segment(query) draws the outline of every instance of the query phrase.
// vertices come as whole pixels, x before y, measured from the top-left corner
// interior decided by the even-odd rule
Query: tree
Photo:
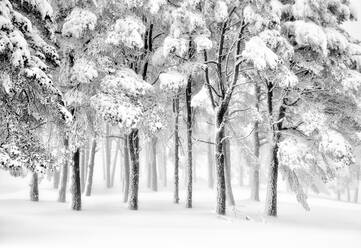
[[[52,168],[54,159],[41,138],[43,131],[42,127],[51,121],[61,125],[71,121],[72,117],[65,107],[62,95],[51,79],[51,71],[59,65],[59,57],[57,51],[53,45],[54,41],[54,27],[53,10],[47,1],[38,2],[28,1],[10,1],[4,0],[0,2],[1,12],[0,35],[0,49],[1,65],[0,76],[2,83],[0,87],[0,105],[1,111],[0,124],[1,128],[0,145],[0,168],[7,170],[14,176],[24,176],[28,170],[33,174],[30,194],[32,200],[38,200],[38,174],[43,174]]]

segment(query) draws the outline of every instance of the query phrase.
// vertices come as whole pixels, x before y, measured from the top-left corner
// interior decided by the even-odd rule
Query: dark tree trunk
[[[93,181],[94,167],[94,163],[97,144],[95,136],[92,141],[92,143],[90,153],[90,157],[87,171],[87,177],[85,189],[85,194],[86,196],[90,196],[91,194]]]
[[[38,182],[38,175],[35,171],[34,173],[33,171],[30,186],[30,200],[33,201],[39,201],[39,197]]]
[[[269,216],[277,216],[277,189],[278,169],[278,159],[277,155],[278,151],[278,144],[276,143],[271,147],[271,152],[272,160],[270,164],[268,178],[267,190],[266,203],[266,214]]]
[[[130,134],[129,137],[129,147],[131,164],[130,167],[130,176],[129,203],[129,209],[133,210],[137,210],[138,208],[138,203],[139,171],[139,133],[138,129],[133,129]]]
[[[231,206],[235,206],[235,202],[232,189],[231,178],[231,160],[230,155],[231,157],[230,142],[228,138],[224,140],[224,144],[223,149],[224,147],[225,166],[225,171],[226,191],[226,199],[228,200],[228,204]]]
[[[179,203],[179,98],[178,96],[173,100],[174,112],[175,119],[174,122],[174,203]]]
[[[273,132],[271,144],[271,159],[268,178],[267,189],[266,202],[265,211],[268,216],[277,216],[277,191],[278,169],[279,164],[278,157],[279,142],[282,134],[278,131],[282,129],[282,120],[285,115],[285,107],[282,105],[279,110],[279,114],[276,120],[272,117],[274,116],[273,109],[273,85],[269,83],[268,88],[267,96],[268,111],[270,118],[270,122],[272,132]],[[278,124],[274,124],[275,121]]]
[[[186,91],[186,99],[187,119],[186,117],[187,125],[187,172],[186,181],[187,185],[186,186],[187,190],[186,201],[186,208],[192,208],[192,183],[193,178],[192,171],[192,109],[191,105],[192,85],[192,80],[190,77],[188,80]]]
[[[66,193],[68,177],[68,159],[69,158],[65,157],[63,162],[61,166],[60,181],[60,186],[58,196],[58,202],[66,202]],[[64,148],[67,152],[68,150],[68,140],[66,137],[64,140]]]
[[[157,191],[158,190],[158,186],[157,169],[157,137],[152,137],[151,144],[151,188],[153,191]]]
[[[223,118],[219,117],[217,113],[216,128],[216,161],[216,165],[217,187],[217,200],[216,213],[220,215],[225,215],[226,211],[226,195],[225,174],[225,163],[223,143],[224,137],[225,137],[224,132],[224,127]]]
[[[129,180],[130,174],[129,155],[129,148],[128,143],[129,143],[127,134],[126,136],[125,134],[124,139],[124,177],[124,189],[123,202],[127,202],[128,201],[129,189]]]
[[[81,210],[81,197],[80,178],[80,172],[79,163],[80,149],[78,148],[75,152],[73,156],[72,175],[71,180],[72,178],[71,185],[72,199],[71,204],[71,208],[78,211]]]
[[[59,169],[55,169],[54,171],[53,180],[53,187],[54,189],[58,189],[60,180],[60,173]]]

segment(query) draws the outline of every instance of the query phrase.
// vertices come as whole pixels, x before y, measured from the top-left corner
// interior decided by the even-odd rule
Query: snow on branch
[[[89,30],[94,30],[95,26],[97,22],[97,18],[95,14],[88,10],[77,8],[75,8],[66,19],[62,29],[62,35],[65,36],[70,37],[74,37],[78,39],[83,37],[84,33]]]
[[[117,45],[121,44],[121,43],[130,48],[143,48],[144,44],[143,37],[145,33],[146,28],[140,19],[136,17],[132,16],[128,16],[123,19],[118,19],[113,27],[113,30],[109,32],[106,42],[107,42],[113,45]]]
[[[265,42],[260,38],[260,37],[256,36],[250,39],[246,44],[244,51],[242,52],[242,56],[249,62],[253,63],[254,67],[258,70],[264,70],[268,68],[271,69],[276,69],[280,62],[280,60],[276,54],[270,49],[266,46]]]

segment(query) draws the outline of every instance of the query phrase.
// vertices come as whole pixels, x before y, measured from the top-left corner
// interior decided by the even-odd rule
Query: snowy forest
[[[339,0],[0,0],[0,170],[0,247],[91,247],[123,245],[135,247],[214,247],[229,246],[264,247],[273,244],[277,247],[306,247],[341,247],[361,247],[360,167],[361,163],[361,37],[356,35],[361,23],[357,22],[357,10],[361,11],[361,1]]]

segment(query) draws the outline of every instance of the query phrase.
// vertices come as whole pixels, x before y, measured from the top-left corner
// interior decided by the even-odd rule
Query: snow
[[[149,0],[148,3],[148,7],[151,14],[157,14],[161,7],[161,6],[166,4],[166,0]]]
[[[144,95],[152,91],[153,87],[145,81],[138,75],[132,70],[127,68],[123,68],[117,71],[114,75],[109,75],[103,78],[101,84],[102,90],[110,93],[113,92],[124,92],[127,94],[133,95],[135,96]]]
[[[43,20],[47,17],[52,17],[53,15],[53,10],[50,4],[47,0],[23,0],[23,2],[26,2],[34,8],[40,13]]]
[[[74,37],[78,39],[82,37],[87,30],[94,30],[97,20],[97,18],[95,14],[88,10],[77,8],[75,8],[66,19],[65,23],[63,24],[62,33],[63,36],[67,36]]]
[[[225,21],[225,20],[228,16],[228,9],[227,4],[223,1],[217,1],[215,5],[214,12],[214,17],[216,22],[221,22]]]
[[[326,36],[329,49],[334,50],[336,50],[342,52],[346,51],[349,45],[349,43],[345,36],[340,33],[340,32],[333,28],[326,28],[325,31]]]
[[[267,68],[274,69],[277,67],[280,61],[277,55],[271,50],[267,47],[264,41],[260,38],[256,36],[252,37],[248,42],[247,40],[244,51],[242,52],[242,56],[248,61],[253,63],[254,67],[258,70],[263,70]]]
[[[203,36],[196,36],[194,39],[194,43],[196,44],[196,48],[198,53],[203,51],[204,50],[208,50],[212,48],[212,41],[208,38],[202,35]]]
[[[176,71],[168,71],[170,72],[162,73],[159,76],[160,84],[160,88],[164,90],[169,90],[175,92],[176,92],[180,89],[184,88],[186,86],[187,82],[187,76]]]
[[[94,79],[98,77],[98,73],[96,69],[95,68],[95,63],[85,58],[81,58],[77,60],[76,60],[74,65],[72,69],[72,74],[71,79],[84,84],[89,83]]]
[[[298,21],[294,21],[296,22],[289,23],[287,24],[289,29],[293,31],[290,32],[294,33],[296,41],[297,42],[299,46],[304,47],[304,46],[309,47],[315,51],[318,52],[322,53],[323,55],[327,55],[327,37],[325,33],[321,27],[312,22]]]
[[[163,42],[163,56],[166,57],[170,54],[169,53],[173,52],[179,56],[183,57],[186,53],[188,50],[189,45],[189,41],[187,39],[181,38],[166,37]]]
[[[151,192],[141,187],[140,198],[140,210],[131,212],[121,201],[122,198],[118,184],[115,189],[105,191],[103,184],[96,184],[93,196],[83,198],[83,210],[79,212],[71,211],[67,204],[56,202],[57,192],[51,188],[45,178],[40,186],[40,202],[32,202],[28,201],[27,179],[7,177],[4,172],[0,172],[0,245],[7,248],[84,247],[110,247],[119,246],[139,248],[171,247],[175,248],[224,247],[233,247],[237,245],[256,248],[272,247],[285,248],[323,247],[334,248],[344,247],[357,248],[361,241],[360,231],[361,227],[361,209],[359,204],[335,201],[328,196],[310,197],[311,212],[306,212],[297,204],[293,196],[282,190],[279,195],[279,218],[266,218],[262,216],[265,191],[261,190],[261,203],[249,202],[249,188],[235,185],[234,189],[237,205],[234,211],[229,210],[227,217],[217,217],[214,212],[215,192],[195,183],[194,202],[194,209],[186,209],[182,201],[179,205],[172,204],[172,192],[168,189],[163,189],[159,192]],[[181,189],[181,200],[185,196],[183,187]],[[248,215],[249,221],[244,219]],[[102,167],[96,167],[97,171]]]
[[[130,48],[142,48],[144,45],[144,41],[142,37],[145,34],[146,28],[145,26],[139,18],[131,16],[127,16],[126,18],[122,19],[118,19],[115,24],[112,31],[109,33],[106,41],[111,44],[115,45],[119,45],[121,43]]]

